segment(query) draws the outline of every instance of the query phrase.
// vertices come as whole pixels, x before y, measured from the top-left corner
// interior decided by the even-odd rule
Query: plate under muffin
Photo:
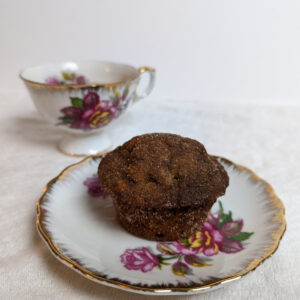
[[[247,168],[223,158],[218,158],[228,173],[230,182],[225,195],[219,198],[212,209],[210,217],[201,231],[184,241],[158,242],[141,239],[125,231],[117,221],[111,198],[102,190],[96,175],[101,157],[88,157],[79,163],[69,166],[47,184],[42,195],[37,203],[37,226],[39,233],[57,259],[87,278],[99,283],[131,292],[155,295],[180,295],[207,292],[239,279],[254,269],[275,252],[286,227],[283,204],[269,184]]]

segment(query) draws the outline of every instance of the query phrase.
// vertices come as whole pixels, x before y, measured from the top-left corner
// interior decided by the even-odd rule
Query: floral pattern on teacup
[[[243,232],[242,230],[244,223],[242,219],[233,220],[231,211],[225,213],[221,202],[219,202],[219,211],[215,214],[210,213],[208,218],[201,230],[186,240],[170,242],[158,242],[156,245],[157,254],[153,249],[144,247],[131,249],[126,249],[120,257],[122,263],[127,270],[138,270],[144,272],[151,272],[156,266],[159,270],[164,266],[171,266],[172,273],[178,276],[184,276],[193,274],[192,267],[207,267],[212,266],[209,257],[216,255],[220,253],[233,254],[242,251],[245,246],[244,242],[250,238],[253,232]],[[176,261],[171,264],[168,261]]]
[[[83,98],[77,97],[70,97],[71,103],[73,105],[65,107],[61,109],[63,116],[59,117],[60,123],[59,121],[58,125],[66,125],[70,128],[77,129],[90,130],[102,127],[106,125],[114,118],[119,114],[119,109],[117,105],[113,104],[108,100],[100,100],[100,96],[95,92],[88,92]]]
[[[85,85],[87,82],[85,76],[76,74],[75,72],[62,72],[62,76],[63,77],[59,78],[55,76],[50,76],[45,79],[45,83],[51,85],[67,85],[65,84],[72,85]]]
[[[109,100],[104,100],[100,99],[100,95],[96,92],[90,91],[86,93],[83,97],[69,97],[72,105],[65,107],[60,110],[63,116],[58,117],[59,121],[56,125],[65,125],[73,129],[91,130],[103,127],[109,123],[115,118],[119,116],[121,112],[125,110],[131,100],[131,96],[129,96],[130,86],[127,86],[122,93],[116,90],[109,96]]]

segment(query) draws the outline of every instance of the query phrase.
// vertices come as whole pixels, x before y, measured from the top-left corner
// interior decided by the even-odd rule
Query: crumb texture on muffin
[[[208,155],[203,145],[197,141],[172,134],[154,133],[135,137],[106,155],[101,162],[99,168],[99,177],[104,187],[112,196],[123,204],[146,208],[160,209],[165,208],[175,208],[196,206],[205,209],[210,208],[217,198],[224,194],[229,182],[228,176],[222,165],[213,157]]]

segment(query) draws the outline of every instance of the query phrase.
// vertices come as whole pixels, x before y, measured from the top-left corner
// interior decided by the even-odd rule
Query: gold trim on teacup
[[[91,83],[86,84],[82,85],[75,84],[53,85],[50,84],[33,81],[25,78],[22,74],[24,70],[19,73],[19,77],[27,84],[30,86],[36,87],[37,88],[41,88],[53,90],[73,90],[84,89],[95,88],[93,89],[100,88],[113,89],[117,87],[132,83],[138,79],[141,73],[142,73],[149,70],[150,71],[155,72],[156,70],[155,68],[147,66],[144,66],[137,69],[137,76],[132,79],[121,82],[105,84]]]
[[[278,224],[278,226],[271,235],[272,244],[264,248],[264,253],[261,257],[251,260],[245,268],[233,275],[222,278],[213,278],[201,284],[197,283],[193,283],[188,286],[179,284],[176,286],[172,285],[168,286],[164,285],[160,285],[149,287],[137,284],[132,284],[117,279],[109,279],[104,275],[93,272],[83,267],[76,261],[64,255],[62,251],[55,242],[52,241],[50,233],[47,230],[44,225],[45,213],[47,212],[41,206],[48,191],[55,182],[65,179],[69,172],[93,159],[101,157],[101,155],[95,156],[90,156],[78,163],[76,163],[66,168],[56,177],[51,180],[45,187],[42,195],[37,202],[37,217],[36,222],[39,233],[50,249],[54,256],[65,264],[74,269],[86,277],[95,281],[98,281],[108,285],[130,290],[159,294],[169,294],[173,292],[191,293],[209,289],[218,285],[222,285],[241,278],[247,274],[253,271],[267,259],[274,254],[278,247],[286,228],[286,223],[284,215],[284,206],[282,202],[275,193],[271,185],[266,181],[262,179],[250,169],[235,163],[225,158],[218,157],[221,161],[238,169],[242,172],[245,171],[251,174],[251,179],[255,182],[262,182],[265,186],[265,192],[269,195],[270,203],[272,209],[278,209],[271,220],[272,223]]]

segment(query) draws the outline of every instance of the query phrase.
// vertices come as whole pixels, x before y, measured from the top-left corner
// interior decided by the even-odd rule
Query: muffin
[[[112,197],[119,221],[126,230],[137,236],[151,240],[166,241],[185,239],[201,229],[213,205],[218,197],[224,194],[230,180],[225,170],[215,157],[208,155],[203,145],[197,141],[189,138],[185,138],[178,135],[161,133],[153,133],[135,137],[106,155],[99,164],[98,174],[103,187]]]

